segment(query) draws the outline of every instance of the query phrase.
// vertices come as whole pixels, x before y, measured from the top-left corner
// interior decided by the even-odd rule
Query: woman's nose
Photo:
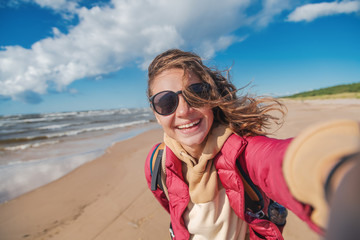
[[[182,95],[183,94],[179,94],[178,97],[179,97],[179,101],[178,106],[176,112],[178,116],[186,115],[190,110],[191,108],[190,106]]]

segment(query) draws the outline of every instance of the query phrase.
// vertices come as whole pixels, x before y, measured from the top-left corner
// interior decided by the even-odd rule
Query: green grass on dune
[[[355,83],[343,85],[339,85],[326,88],[319,89],[306,92],[298,93],[290,96],[286,96],[282,98],[303,99],[325,99],[346,98],[356,98],[360,99],[360,81],[359,83]]]

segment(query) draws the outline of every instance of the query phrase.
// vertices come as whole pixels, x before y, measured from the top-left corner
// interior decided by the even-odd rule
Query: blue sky
[[[207,64],[222,69],[232,67],[232,81],[239,88],[251,82],[251,86],[244,90],[259,95],[281,96],[334,85],[360,82],[360,0],[324,1],[272,0],[226,0],[222,1],[214,0],[134,0],[130,1],[118,0],[97,1],[83,0],[10,0],[0,2],[0,115],[117,108],[124,107],[147,107],[146,90],[146,68],[154,56],[170,48],[178,48],[196,52],[205,59]]]

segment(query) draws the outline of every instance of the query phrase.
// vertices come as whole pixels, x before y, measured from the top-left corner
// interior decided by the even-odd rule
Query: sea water
[[[114,143],[134,136],[147,130],[157,127],[153,113],[148,107],[139,109],[123,109],[65,112],[55,113],[0,116],[0,203],[7,201],[61,177],[83,164],[103,154],[106,149]]]

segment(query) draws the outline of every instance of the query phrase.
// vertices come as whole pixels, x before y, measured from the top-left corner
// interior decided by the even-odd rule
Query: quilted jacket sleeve
[[[151,177],[150,161],[152,154],[154,151],[157,145],[157,143],[149,152],[145,162],[145,166],[144,171],[145,169],[145,175],[149,189],[151,190],[151,181],[152,175]],[[164,192],[158,188],[157,190],[151,192],[153,193],[155,197],[168,213],[169,211],[169,203]]]
[[[246,148],[243,154],[240,158],[241,165],[243,166],[254,183],[264,191],[267,196],[289,209],[310,226],[314,230],[321,233],[322,231],[319,227],[312,222],[310,218],[312,210],[311,206],[300,202],[293,197],[287,185],[283,174],[282,167],[285,153],[292,139],[287,139],[283,140],[270,138],[263,136],[256,136],[254,137],[247,137],[246,139],[248,143]]]

